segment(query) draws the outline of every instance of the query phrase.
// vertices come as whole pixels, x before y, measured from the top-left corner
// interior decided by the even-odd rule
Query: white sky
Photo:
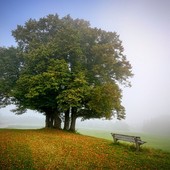
[[[133,87],[124,89],[123,103],[126,109],[127,116],[126,121],[131,124],[139,124],[154,117],[161,115],[170,114],[170,55],[170,0],[84,0],[80,1],[76,0],[62,0],[64,1],[56,0],[32,0],[28,1],[24,0],[0,0],[0,18],[1,22],[0,29],[0,46],[6,46],[15,45],[14,40],[11,36],[11,30],[15,29],[17,24],[24,24],[24,22],[30,18],[39,18],[47,15],[51,13],[53,14],[58,13],[61,17],[68,14],[75,18],[81,18],[90,21],[91,25],[97,27],[110,31],[116,31],[119,35],[125,49],[125,53],[133,68],[134,77],[131,81]]]

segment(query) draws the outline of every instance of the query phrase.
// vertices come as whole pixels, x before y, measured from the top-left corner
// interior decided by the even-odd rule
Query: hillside
[[[142,148],[141,152],[136,152],[134,148],[130,145],[120,144],[113,144],[111,141],[83,135],[54,130],[49,130],[45,129],[39,130],[20,130],[0,129],[0,169],[6,170],[15,169],[19,170],[22,169],[34,170],[61,169],[104,169],[143,169],[170,169],[170,153],[160,151],[147,148]]]

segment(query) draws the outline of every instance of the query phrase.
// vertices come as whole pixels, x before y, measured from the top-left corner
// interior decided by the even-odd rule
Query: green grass
[[[133,135],[140,136],[142,140],[148,142],[146,143],[141,147],[147,147],[151,148],[160,149],[164,151],[170,152],[170,136],[155,136],[150,134],[140,133],[121,132],[117,131],[118,132],[113,131],[116,133],[119,133]],[[78,132],[80,132],[82,134],[96,137],[110,140],[114,141],[113,140],[113,139],[110,133],[112,132],[101,130],[85,129],[79,129]]]
[[[170,153],[159,150],[148,148],[142,148],[140,152],[136,152],[134,146],[127,144],[115,144],[110,140],[103,139],[79,134],[71,133],[63,131],[43,129],[39,130],[24,130],[0,129],[0,169],[5,170],[53,170],[78,169],[83,170],[94,169],[98,170],[103,169],[112,169],[117,170],[129,169],[131,170],[136,169],[140,170],[151,169],[158,169],[166,170],[170,169]]]

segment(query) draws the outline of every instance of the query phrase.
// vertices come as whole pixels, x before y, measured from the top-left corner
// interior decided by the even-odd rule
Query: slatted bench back
[[[114,136],[117,140],[121,140],[131,142],[137,142],[135,141],[139,139],[140,141],[140,137],[131,136],[118,134],[115,134]]]

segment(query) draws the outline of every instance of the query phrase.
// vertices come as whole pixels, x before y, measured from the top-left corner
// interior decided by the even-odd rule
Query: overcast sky
[[[124,89],[123,96],[123,104],[126,109],[126,122],[128,123],[137,124],[142,123],[158,116],[167,114],[170,115],[170,46],[170,0],[0,0],[0,46],[7,46],[16,45],[14,39],[11,35],[11,30],[15,30],[17,25],[23,25],[29,18],[38,19],[47,15],[56,13],[61,17],[69,14],[74,18],[78,18],[88,20],[91,24],[91,26],[101,28],[107,31],[116,31],[119,35],[125,49],[124,53],[132,65],[133,69],[134,77],[131,81],[133,87]],[[0,114],[3,114],[1,109]]]

